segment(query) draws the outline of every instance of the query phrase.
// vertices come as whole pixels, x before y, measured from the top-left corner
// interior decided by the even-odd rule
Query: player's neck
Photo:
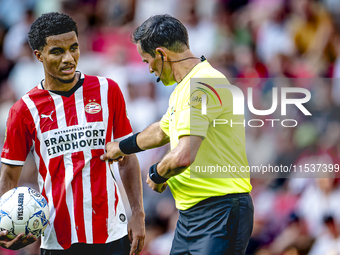
[[[181,82],[186,75],[199,63],[200,63],[200,59],[196,58],[191,58],[193,59],[189,59],[179,62],[172,63],[172,68],[174,76],[175,79],[177,83]],[[176,56],[176,60],[183,59],[191,57],[195,57],[193,53],[189,50],[181,54],[179,54]]]
[[[68,91],[72,89],[77,83],[79,80],[80,76],[79,72],[76,72],[74,80],[70,83],[65,83],[54,77],[48,74],[45,74],[45,78],[43,82],[43,85],[44,89],[48,90],[57,91]]]

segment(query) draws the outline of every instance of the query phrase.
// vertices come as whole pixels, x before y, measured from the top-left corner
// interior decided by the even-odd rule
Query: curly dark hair
[[[28,34],[29,44],[33,50],[42,50],[46,44],[46,38],[53,35],[57,35],[74,31],[78,38],[78,30],[76,22],[69,16],[67,14],[55,12],[51,12],[42,15],[31,24],[30,30]]]
[[[162,15],[158,15],[152,16],[145,21],[141,26],[137,27],[131,36],[131,41],[136,44],[139,42],[143,51],[149,53],[153,57],[155,57],[155,49],[161,46],[165,47],[169,50],[178,53],[184,52],[185,50],[189,49],[188,35],[187,30],[183,24],[177,19],[167,14]]]

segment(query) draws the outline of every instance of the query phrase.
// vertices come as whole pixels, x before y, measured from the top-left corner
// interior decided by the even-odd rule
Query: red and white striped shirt
[[[46,90],[40,84],[25,95],[11,108],[7,123],[7,137],[1,155],[1,161],[6,164],[22,166],[32,148],[38,171],[38,182],[40,191],[48,201],[50,212],[50,224],[45,231],[42,241],[42,249],[68,249],[72,243],[106,243],[119,239],[127,234],[127,222],[124,209],[116,183],[108,163],[100,160],[100,155],[104,154],[105,144],[110,141],[119,141],[131,135],[132,131],[126,112],[125,102],[119,87],[114,81],[101,77],[90,76],[81,74],[82,84],[68,97]]]

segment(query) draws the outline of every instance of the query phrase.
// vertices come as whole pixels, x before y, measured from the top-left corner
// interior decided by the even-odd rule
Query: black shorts
[[[179,217],[176,228],[170,255],[176,255],[244,255],[248,243],[253,229],[253,220],[254,210],[252,200],[250,194],[230,194],[219,197],[212,197],[202,201],[187,210],[180,211]]]
[[[72,244],[70,248],[65,250],[51,250],[41,249],[41,255],[97,255],[128,255],[130,251],[130,242],[127,235],[122,238],[112,242],[104,244],[92,244],[78,243]]]

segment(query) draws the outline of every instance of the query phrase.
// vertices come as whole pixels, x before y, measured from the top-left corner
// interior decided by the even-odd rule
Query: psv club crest
[[[95,114],[101,111],[101,105],[95,102],[89,102],[85,107],[85,111],[90,114]]]

